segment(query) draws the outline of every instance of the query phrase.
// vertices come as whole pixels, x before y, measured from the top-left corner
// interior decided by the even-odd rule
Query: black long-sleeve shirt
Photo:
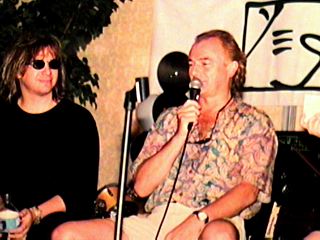
[[[88,110],[68,100],[62,100],[52,109],[42,114],[29,114],[20,109],[16,103],[0,109],[0,193],[10,192],[13,202],[19,210],[40,204],[56,195],[61,196],[71,217],[75,219],[90,217],[91,212],[96,194],[98,178],[99,152],[99,137],[95,121]]]

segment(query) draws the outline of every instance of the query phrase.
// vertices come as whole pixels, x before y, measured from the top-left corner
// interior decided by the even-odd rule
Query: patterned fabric
[[[211,132],[210,140],[203,143],[197,143],[198,139],[198,129],[195,127],[192,131],[188,140],[179,175],[172,199],[173,202],[177,202],[192,208],[201,208],[208,204],[213,202],[237,185],[243,181],[248,182],[258,187],[259,191],[257,202],[241,212],[240,216],[248,219],[257,213],[261,206],[261,202],[265,203],[270,202],[272,186],[274,164],[278,143],[274,128],[270,119],[267,115],[253,107],[239,100],[233,99],[219,114],[215,125]],[[131,169],[133,174],[142,162],[159,151],[163,146],[174,134],[177,128],[177,108],[171,108],[161,114],[149,133],[144,146],[138,157],[134,162]],[[145,206],[145,210],[149,212],[155,207],[167,202],[172,188],[181,156],[178,156],[170,172],[168,177],[149,197]]]

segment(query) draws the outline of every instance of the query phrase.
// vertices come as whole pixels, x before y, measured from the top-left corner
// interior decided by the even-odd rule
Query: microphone
[[[189,90],[190,98],[191,100],[195,100],[198,101],[200,96],[201,86],[201,82],[197,79],[195,79],[191,81],[189,85]],[[188,131],[190,131],[193,125],[194,124],[190,122],[188,125]]]
[[[189,89],[190,93],[190,98],[191,100],[195,100],[198,101],[199,99],[201,87],[201,82],[197,79],[195,79],[191,81],[189,85],[190,91]]]

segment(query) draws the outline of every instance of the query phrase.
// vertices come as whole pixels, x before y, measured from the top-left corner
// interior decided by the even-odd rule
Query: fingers
[[[301,122],[301,126],[306,129],[309,133],[318,137],[320,137],[320,113],[316,114],[307,120],[306,118],[305,120],[305,115],[303,115]]]
[[[195,101],[191,100],[187,100],[185,103],[185,104],[178,108],[177,114],[179,123],[179,128],[182,128],[186,130],[189,123],[195,123],[192,125],[196,125],[197,123],[198,117],[200,114],[200,105]]]
[[[300,121],[301,126],[306,129],[307,127],[306,115],[303,113],[303,114]]]
[[[23,209],[23,210],[19,212],[20,220],[21,220],[20,225],[18,228],[11,230],[9,234],[10,238],[15,239],[22,238],[26,236],[33,222],[32,220],[32,216],[29,210],[27,209]]]

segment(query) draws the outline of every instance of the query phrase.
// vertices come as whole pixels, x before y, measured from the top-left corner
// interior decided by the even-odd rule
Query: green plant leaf
[[[99,88],[99,77],[96,73],[92,73],[87,58],[80,59],[76,56],[80,49],[85,50],[88,44],[102,33],[104,27],[108,26],[111,22],[110,18],[112,13],[116,11],[119,7],[114,0],[68,0],[64,1],[58,0],[35,0],[28,2],[21,2],[18,0],[0,0],[0,64],[2,64],[3,55],[10,44],[13,42],[16,35],[22,32],[37,32],[50,33],[55,35],[61,40],[66,68],[68,81],[67,88],[68,97],[73,100],[79,99],[80,104],[85,105],[88,103],[97,108],[96,100],[97,96],[95,90]],[[126,0],[120,0],[123,4]]]

